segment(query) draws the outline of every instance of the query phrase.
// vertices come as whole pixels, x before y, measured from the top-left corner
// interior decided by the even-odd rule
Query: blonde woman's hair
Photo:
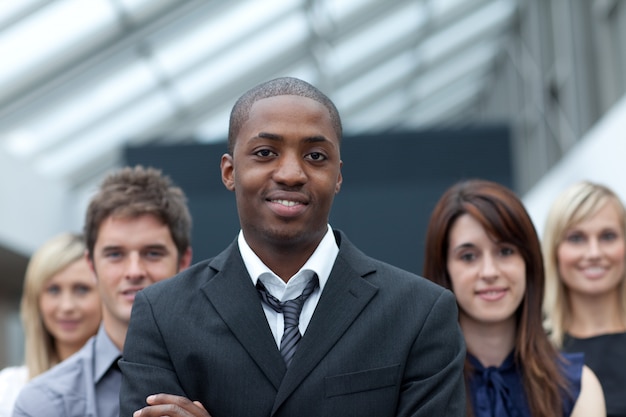
[[[39,301],[47,281],[55,275],[85,255],[85,244],[82,235],[68,233],[64,233],[53,238],[44,243],[31,257],[26,270],[21,301],[21,318],[25,336],[25,360],[30,379],[42,373],[61,361],[55,348],[53,337],[44,325]]]
[[[567,296],[567,289],[559,275],[557,253],[558,247],[563,240],[567,231],[572,227],[592,216],[608,204],[613,204],[620,214],[622,235],[626,237],[626,210],[620,199],[612,190],[605,186],[587,181],[582,181],[572,185],[562,192],[555,200],[548,214],[545,225],[543,237],[543,250],[546,276],[543,308],[545,317],[544,325],[553,343],[558,347],[562,347],[564,335],[570,323],[571,311]],[[622,319],[626,324],[626,292],[625,277],[623,277],[619,285],[621,300]]]

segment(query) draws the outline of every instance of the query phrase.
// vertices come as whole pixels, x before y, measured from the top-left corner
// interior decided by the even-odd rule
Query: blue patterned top
[[[485,368],[474,356],[468,353],[468,358],[474,369],[469,381],[470,398],[475,417],[531,417],[527,402],[520,371],[515,362],[513,351],[498,368],[493,366]],[[563,417],[570,416],[580,392],[582,369],[585,356],[581,353],[568,353],[563,355],[567,361],[564,365],[565,376],[571,387],[571,395],[564,395],[563,402]]]

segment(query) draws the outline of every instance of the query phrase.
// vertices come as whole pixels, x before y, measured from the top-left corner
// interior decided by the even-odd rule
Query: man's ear
[[[235,190],[234,172],[233,155],[226,153],[222,155],[220,167],[222,176],[222,181],[226,188],[231,191]]]
[[[97,282],[97,275],[95,269],[95,265],[91,256],[90,255],[89,251],[86,249],[84,252],[84,256],[89,268],[93,273],[94,278]]]
[[[184,270],[190,266],[191,265],[192,257],[192,248],[188,247],[186,251],[180,256],[179,265],[179,272]]]
[[[344,162],[340,161],[340,167],[338,176],[335,188],[335,194],[338,194],[340,190],[341,186],[343,180],[341,170]]]

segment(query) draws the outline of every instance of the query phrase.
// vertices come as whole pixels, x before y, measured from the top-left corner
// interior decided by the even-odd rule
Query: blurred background
[[[419,273],[422,235],[429,211],[443,189],[462,177],[481,176],[503,182],[522,196],[540,232],[550,200],[569,183],[583,178],[605,183],[626,197],[626,101],[622,98],[626,92],[626,3],[618,0],[238,0],[21,0],[0,2],[0,326],[0,367],[21,362],[23,345],[18,311],[23,275],[30,254],[47,239],[63,230],[80,231],[87,201],[106,173],[125,164],[143,163],[161,168],[188,192],[194,218],[194,261],[210,256],[234,238],[237,228],[234,200],[219,184],[219,156],[224,152],[229,110],[246,89],[271,78],[288,75],[305,79],[325,92],[336,104],[344,120],[344,184],[331,225],[344,229],[369,253]],[[389,245],[398,234],[406,237],[400,249]],[[217,232],[216,223],[227,227]]]

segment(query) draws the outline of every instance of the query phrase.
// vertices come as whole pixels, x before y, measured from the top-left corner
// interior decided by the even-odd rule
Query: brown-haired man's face
[[[108,322],[115,323],[123,328],[128,326],[132,305],[138,291],[154,283],[171,277],[189,265],[191,258],[191,252],[179,255],[168,226],[164,224],[154,215],[147,214],[137,217],[108,217],[100,225],[92,256],[90,263],[97,276],[98,286],[104,306],[103,316]]]

